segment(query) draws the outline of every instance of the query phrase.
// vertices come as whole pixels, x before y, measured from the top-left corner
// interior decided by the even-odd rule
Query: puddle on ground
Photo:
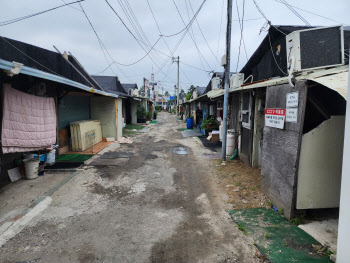
[[[173,149],[172,147],[172,151],[174,154],[183,155],[187,155],[188,153],[188,152],[185,147],[174,147]]]

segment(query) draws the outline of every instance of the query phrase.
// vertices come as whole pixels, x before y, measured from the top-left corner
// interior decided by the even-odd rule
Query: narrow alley
[[[224,191],[220,190],[218,175],[213,172],[213,165],[204,156],[210,151],[202,146],[194,137],[183,138],[179,129],[181,124],[174,115],[163,112],[158,117],[158,124],[147,126],[148,131],[133,137],[134,144],[121,144],[117,151],[132,152],[133,156],[124,164],[116,166],[93,166],[85,165],[84,169],[58,188],[49,198],[51,203],[29,223],[22,231],[7,242],[0,248],[1,262],[231,262],[259,262],[253,242],[237,228],[228,213],[228,198]],[[49,173],[44,176],[48,181],[52,177],[62,177],[62,181],[67,179],[67,174],[57,173]],[[11,201],[11,194],[5,191],[1,195]]]

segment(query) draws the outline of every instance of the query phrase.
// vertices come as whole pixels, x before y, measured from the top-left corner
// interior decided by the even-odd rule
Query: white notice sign
[[[265,126],[277,128],[282,129],[284,128],[285,116],[285,109],[265,109]]]
[[[298,108],[288,108],[290,109],[286,109],[286,122],[290,122],[297,123]]]
[[[289,93],[287,93],[286,100],[286,108],[293,107],[298,107],[298,103],[299,93],[297,90],[297,92]]]

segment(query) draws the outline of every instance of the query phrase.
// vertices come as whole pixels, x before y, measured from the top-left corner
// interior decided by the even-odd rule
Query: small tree
[[[137,110],[136,114],[139,119],[144,119],[146,116],[146,111],[145,107],[141,106],[139,106]]]
[[[195,88],[194,85],[191,85],[189,89],[188,88],[188,93],[192,94]]]
[[[184,89],[181,89],[180,95],[185,95],[185,93]]]
[[[165,93],[165,96],[169,96],[169,92],[167,90]]]

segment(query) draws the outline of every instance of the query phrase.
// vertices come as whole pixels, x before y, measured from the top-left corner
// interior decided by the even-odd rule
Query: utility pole
[[[163,106],[164,98],[163,85],[162,88],[162,112],[164,108]]]
[[[230,62],[231,40],[231,34],[232,12],[232,0],[228,0],[227,9],[227,21],[226,42],[226,60],[225,75],[224,73],[225,79],[224,83],[225,87],[224,99],[223,120],[223,124],[222,145],[222,161],[226,161],[226,154],[227,132],[227,126],[228,104],[229,87],[230,67]]]
[[[176,57],[173,57],[173,63],[176,62],[177,62],[177,90],[176,94],[177,98],[176,107],[176,115],[179,116],[179,109],[178,111],[179,103],[179,55],[176,59]]]

